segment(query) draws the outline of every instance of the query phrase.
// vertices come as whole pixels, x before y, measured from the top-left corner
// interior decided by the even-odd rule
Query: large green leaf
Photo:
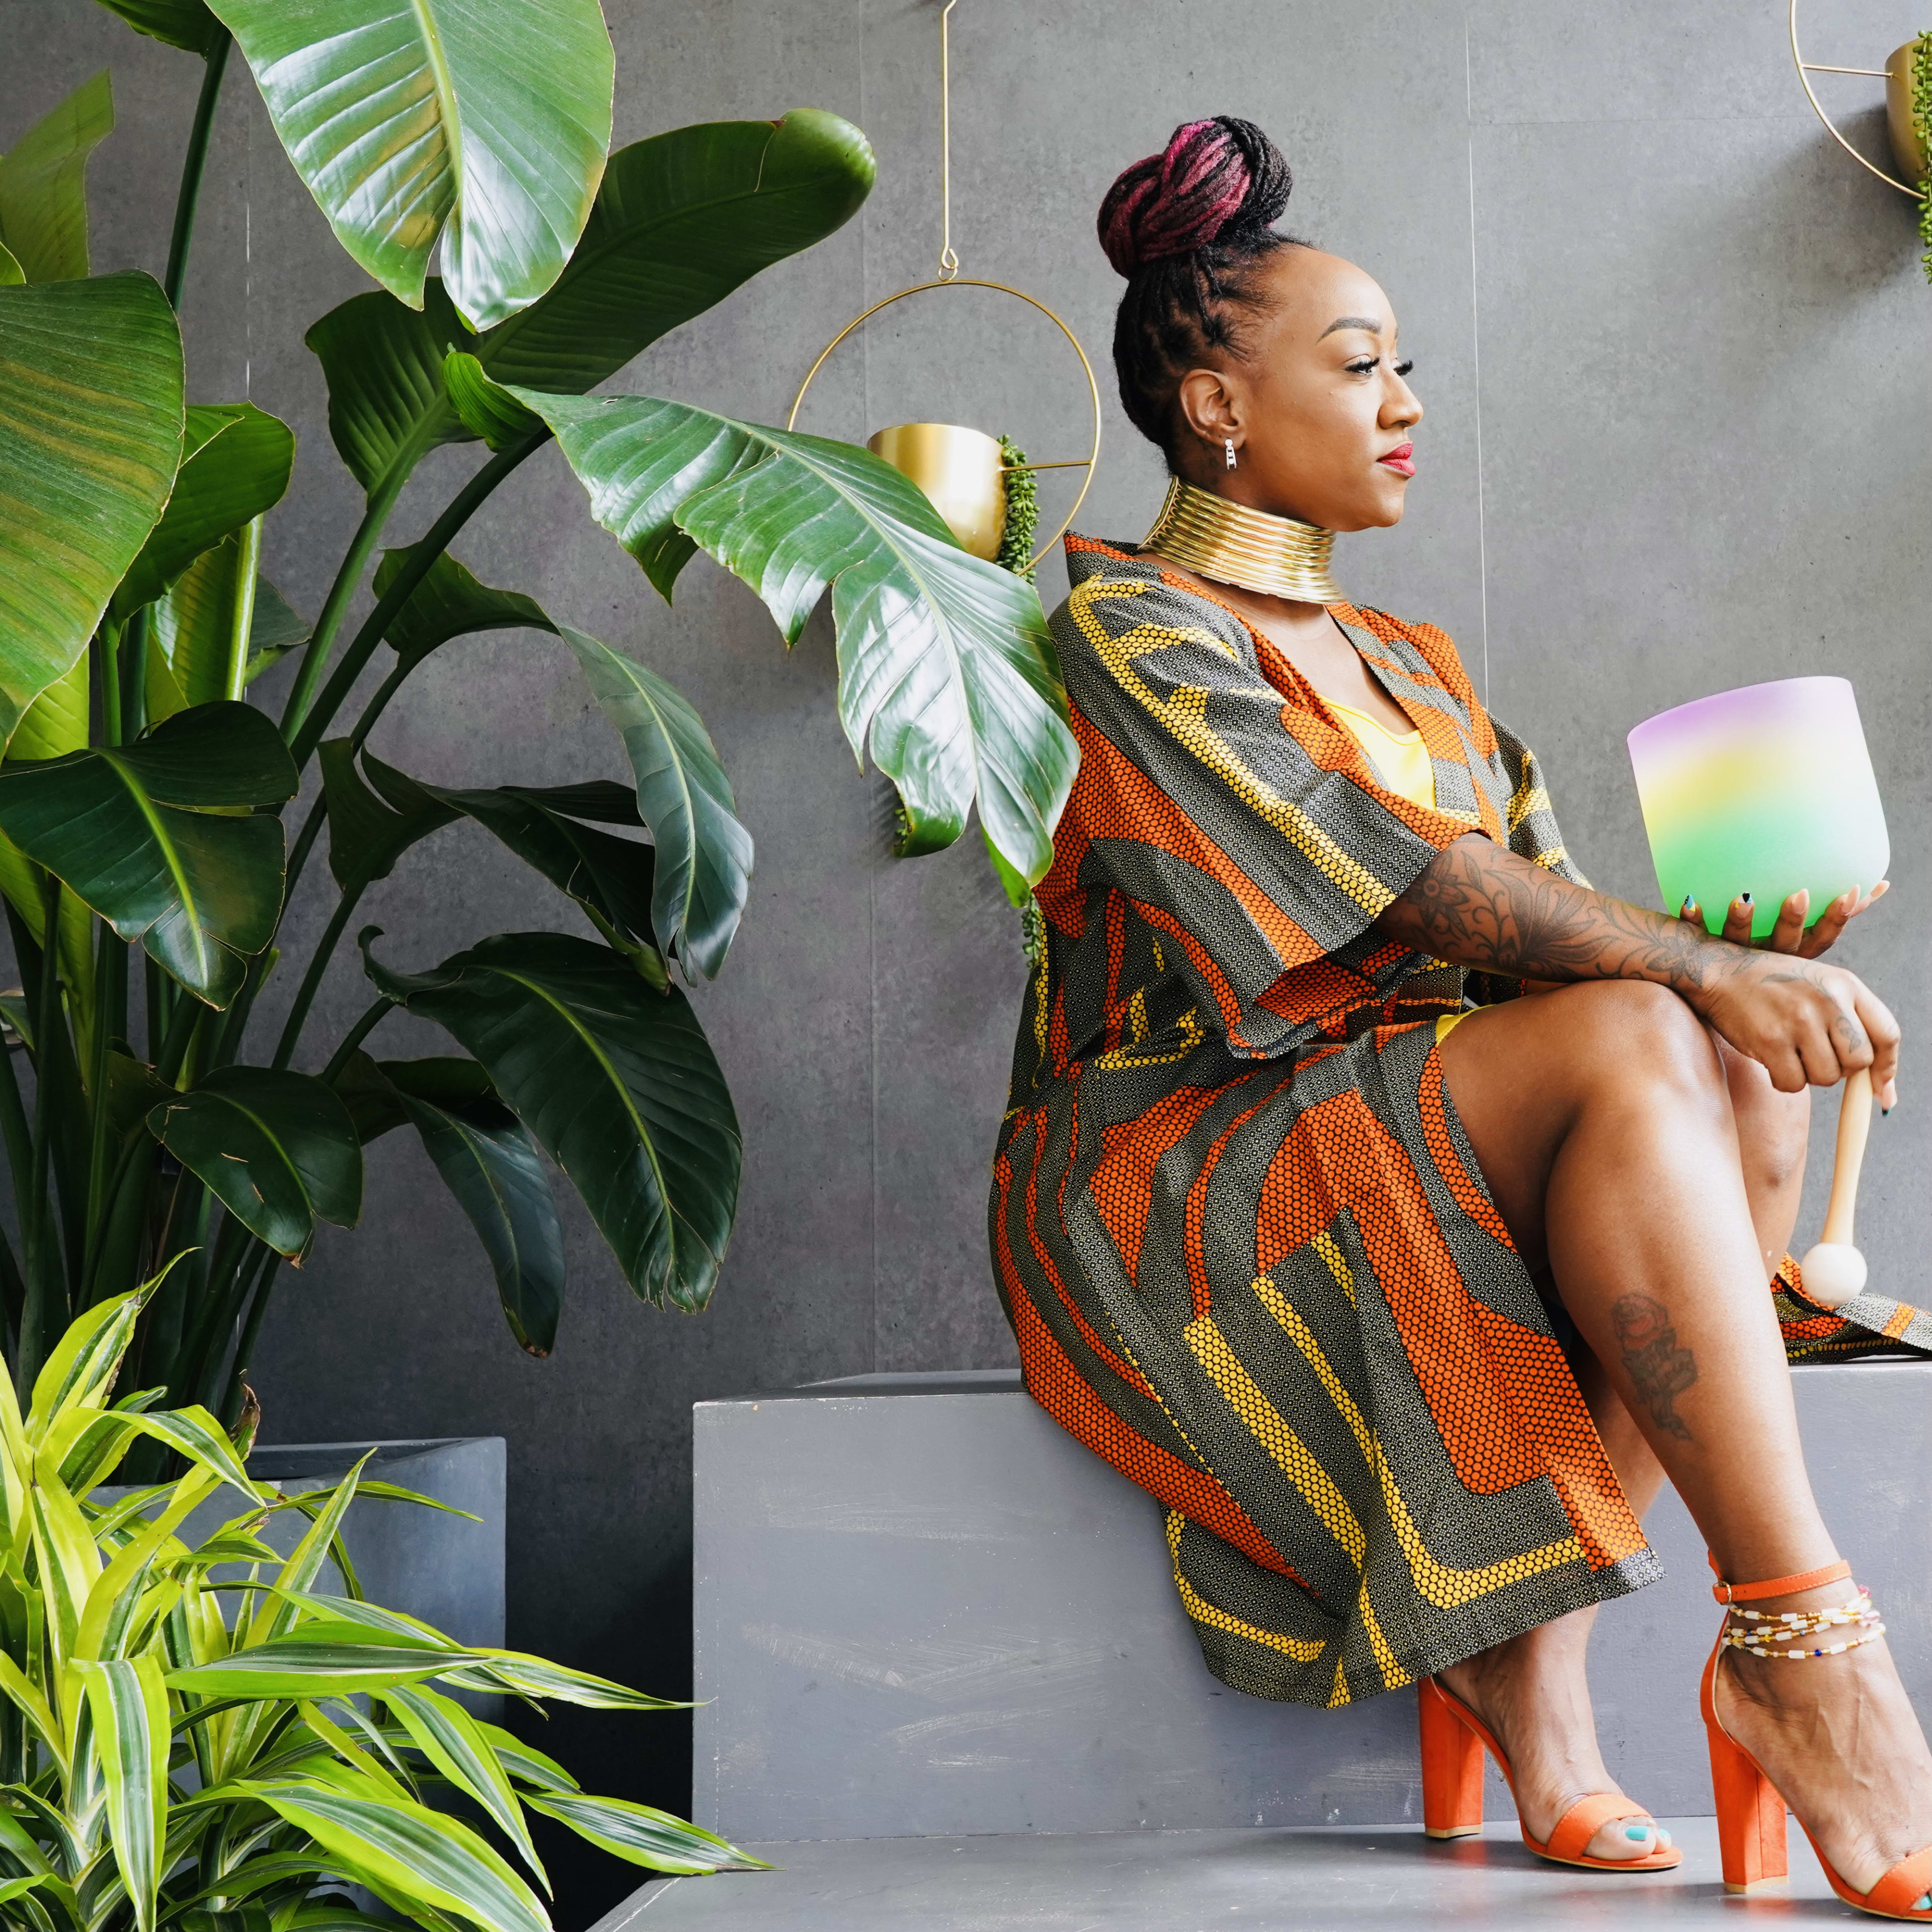
[[[368,970],[380,990],[412,1012],[442,1024],[488,1070],[499,1093],[577,1187],[634,1292],[654,1303],[701,1308],[714,1288],[736,1209],[741,1140],[728,1087],[694,1015],[680,992],[653,992],[620,953],[565,934],[499,934],[418,976],[394,974],[369,958]]]
[[[226,1656],[170,1672],[167,1682],[178,1690],[208,1695],[249,1698],[320,1698],[381,1691],[397,1685],[422,1681],[482,1654],[455,1652],[344,1622],[316,1621],[304,1624],[298,1634],[236,1650]]]
[[[663,334],[716,304],[760,272],[826,238],[856,214],[872,189],[877,166],[866,136],[851,123],[822,110],[791,110],[780,118],[690,125],[635,143],[613,156],[581,242],[545,299],[481,339],[473,352],[495,381],[579,394],[595,387]]]
[[[504,628],[538,628],[560,637],[577,657],[594,695],[625,742],[637,781],[637,804],[655,842],[648,926],[623,913],[617,920],[636,938],[652,932],[662,953],[676,952],[691,976],[712,978],[722,967],[747,898],[754,851],[751,835],[736,817],[732,788],[700,718],[680,692],[647,668],[568,626],[557,626],[532,598],[484,585],[447,554],[439,557],[392,622],[386,636],[406,669],[454,636]],[[421,788],[487,825],[573,896],[591,903],[572,878],[594,878],[599,868],[592,845],[610,860],[607,873],[623,868],[617,840],[576,838],[558,818],[552,828],[536,825],[527,804],[511,814],[500,801],[536,800],[536,792],[455,793]],[[388,770],[364,758],[374,782],[398,810],[422,818],[420,800],[392,794],[378,772]],[[379,596],[409,559],[410,550],[388,552],[374,581]],[[593,908],[604,918],[612,915],[608,903]]]
[[[100,0],[102,3],[141,33],[189,52],[207,56],[224,31],[201,0]]]
[[[114,596],[110,614],[122,620],[160,596],[202,554],[278,502],[288,486],[294,453],[293,434],[280,419],[246,404],[189,406],[186,411],[182,459],[168,505]]]
[[[238,696],[260,671],[306,640],[310,629],[269,581],[254,569],[260,539],[258,519],[201,554],[153,607],[146,669],[148,717],[154,723],[200,704]]]
[[[484,586],[454,557],[445,550],[438,555],[388,626],[385,640],[397,652],[400,668],[412,669],[441,644],[460,635],[506,628],[532,628],[555,634],[557,628],[538,603],[523,594]],[[372,588],[380,598],[413,557],[416,546],[387,550],[374,575]]]
[[[636,661],[566,626],[559,633],[577,658],[594,696],[625,743],[636,780],[639,809],[651,830],[656,854],[652,909],[653,929],[662,952],[675,951],[688,975],[709,979],[720,970],[746,902],[753,861],[753,840],[736,818],[731,787],[698,714],[674,687]]]
[[[935,850],[957,839],[976,801],[990,842],[1015,871],[1036,883],[1052,862],[1052,835],[1078,762],[1056,665],[1036,592],[1011,573],[965,553],[922,494],[895,469],[863,450],[814,437],[758,428],[690,406],[646,398],[578,398],[518,388],[512,393],[547,421],[590,495],[593,514],[622,542],[666,597],[683,565],[700,546],[759,593],[791,642],[830,584],[836,628],[841,722],[862,764],[866,748],[898,788],[914,851]]]
[[[152,1652],[134,1659],[88,1664],[83,1670],[106,1787],[108,1822],[117,1864],[134,1910],[137,1932],[148,1932],[154,1925],[167,1826],[170,1720],[168,1693],[160,1658]]]
[[[114,112],[109,73],[104,70],[84,82],[24,135],[0,161],[0,239],[28,283],[79,280],[90,273],[84,172],[92,149],[114,126]]]
[[[446,281],[455,304],[474,328],[486,328],[532,303],[554,283],[584,230],[604,168],[611,132],[615,57],[596,0],[212,0],[248,58],[283,145],[349,254],[379,284],[412,307],[420,307],[428,260],[440,236]]]
[[[308,1255],[318,1217],[348,1228],[359,1219],[362,1182],[361,1144],[346,1108],[332,1087],[312,1076],[281,1070],[233,1065],[210,1072],[196,1087],[156,1107],[148,1117],[149,1130],[254,1234],[298,1264]]]
[[[10,738],[32,701],[75,664],[118,584],[166,503],[179,454],[182,423],[182,358],[176,320],[158,284],[146,274],[126,274],[90,280],[0,288],[0,739]]]
[[[481,1240],[491,1264],[506,1318],[519,1346],[535,1357],[547,1357],[554,1348],[566,1274],[562,1232],[547,1172],[526,1131],[496,1096],[485,1072],[473,1061],[448,1059],[376,1063],[359,1054],[354,1055],[338,1084],[364,1144],[391,1126],[409,1121]]]
[[[58,877],[130,943],[138,939],[155,961],[203,1000],[224,1006],[242,983],[245,958],[268,944],[280,906],[283,880],[283,830],[276,817],[229,815],[235,808],[279,804],[294,795],[298,779],[285,746],[266,718],[243,703],[203,705],[165,722],[147,739],[124,748],[91,748],[50,762],[0,767],[0,827],[29,857]]]
[[[356,771],[354,747],[348,739],[327,741],[319,749],[330,836],[329,860],[332,872],[346,894],[357,893],[374,880],[387,876],[404,852],[422,838],[454,820],[458,812],[420,788],[414,788],[391,805],[372,793]]]
[[[491,374],[553,391],[588,390],[622,367],[662,334],[702,312],[762,268],[815,243],[842,225],[862,202],[874,176],[873,156],[862,134],[836,115],[796,110],[779,121],[712,123],[674,130],[630,146],[611,156],[584,236],[550,295],[472,340],[436,278],[424,284],[420,314],[385,292],[355,297],[316,322],[304,339],[322,363],[329,392],[330,433],[346,464],[372,494],[435,444],[470,436],[445,391],[443,358],[451,346],[471,350]]]
[[[371,1780],[362,1780],[362,1791],[319,1781],[280,1780],[272,1782],[241,1781],[226,1788],[253,1796],[310,1834],[358,1875],[371,1880],[386,1893],[425,1903],[495,1932],[550,1932],[549,1923],[534,1894],[503,1861],[466,1826],[444,1813],[382,1796]]]
[[[528,1867],[548,1884],[547,1877],[530,1834],[517,1795],[484,1729],[471,1714],[453,1700],[424,1686],[398,1688],[384,1699],[426,1758],[452,1784],[471,1797],[516,1846]]]
[[[43,692],[28,708],[6,748],[14,760],[42,760],[59,757],[86,746],[90,733],[89,654],[85,651],[69,671]],[[76,1026],[76,1051],[80,1066],[92,1066],[95,921],[86,905],[73,893],[62,893],[58,909],[58,971],[67,990],[70,1020]],[[47,874],[0,833],[0,890],[24,917],[32,933],[42,934],[46,926]]]
[[[567,1825],[589,1840],[632,1863],[662,1872],[685,1874],[708,1873],[729,1867],[770,1869],[766,1864],[713,1834],[656,1808],[628,1801],[560,1792],[525,1796],[527,1804]]]

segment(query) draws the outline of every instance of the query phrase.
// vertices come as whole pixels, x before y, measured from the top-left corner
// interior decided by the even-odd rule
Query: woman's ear
[[[1180,379],[1177,393],[1177,405],[1183,424],[1201,442],[1217,453],[1231,437],[1238,448],[1244,436],[1237,404],[1221,372],[1205,368],[1191,370]]]

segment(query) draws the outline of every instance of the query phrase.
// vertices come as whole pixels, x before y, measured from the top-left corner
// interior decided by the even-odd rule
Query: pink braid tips
[[[1177,129],[1162,152],[1136,162],[1118,176],[1102,202],[1096,224],[1101,244],[1115,271],[1126,277],[1154,260],[1192,252],[1211,244],[1240,212],[1254,182],[1248,160],[1222,118],[1192,122]]]

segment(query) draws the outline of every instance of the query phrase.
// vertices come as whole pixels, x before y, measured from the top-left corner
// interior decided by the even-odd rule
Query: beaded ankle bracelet
[[[1817,1610],[1764,1612],[1738,1606],[1730,1607],[1722,1640],[1724,1645],[1760,1658],[1799,1660],[1841,1654],[1875,1640],[1886,1631],[1865,1589],[1861,1587],[1851,1604]],[[1851,1628],[1861,1633],[1834,1644],[1803,1648],[1770,1648],[1770,1645],[1820,1636],[1840,1628]]]

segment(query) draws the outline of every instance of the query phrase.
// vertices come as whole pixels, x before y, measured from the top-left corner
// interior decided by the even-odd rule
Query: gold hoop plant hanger
[[[1807,98],[1823,125],[1840,147],[1872,176],[1916,200],[1922,198],[1928,160],[1915,124],[1913,66],[1917,42],[1909,41],[1894,50],[1880,70],[1807,62],[1800,50],[1798,17],[1798,0],[1790,0],[1789,23],[1792,56]],[[1888,127],[1894,158],[1903,172],[1912,179],[1901,179],[1887,172],[1853,146],[1831,119],[1814,91],[1810,76],[1820,72],[1886,80]]]
[[[964,549],[988,561],[999,551],[1005,520],[1006,475],[1014,471],[1079,469],[1086,472],[1066,516],[1024,565],[1022,574],[1030,574],[1070,526],[1092,482],[1100,446],[1102,416],[1099,388],[1089,358],[1069,325],[1048,305],[1015,286],[988,280],[962,278],[950,237],[950,14],[958,0],[947,0],[940,14],[942,234],[938,272],[933,278],[901,289],[862,311],[835,336],[812,364],[793,402],[785,427],[794,428],[811,383],[833,353],[871,318],[894,304],[931,291],[952,288],[984,289],[1012,298],[1038,311],[1056,326],[1072,348],[1084,374],[1091,410],[1092,431],[1089,452],[1083,459],[1007,464],[998,439],[962,424],[908,423],[878,430],[868,439],[867,447],[908,477],[930,500]]]

